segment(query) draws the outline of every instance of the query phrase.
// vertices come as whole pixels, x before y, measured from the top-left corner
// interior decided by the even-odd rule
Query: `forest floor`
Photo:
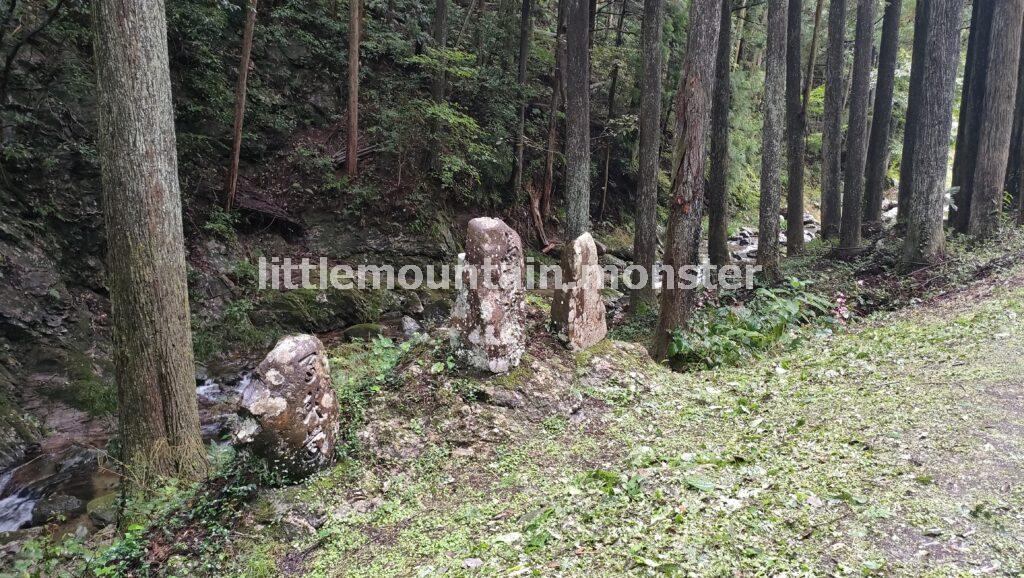
[[[253,510],[278,521],[276,532],[254,512],[228,549],[238,575],[383,576],[862,575],[1017,575],[1024,572],[1024,468],[1024,270],[1013,265],[957,291],[897,311],[876,313],[835,332],[808,328],[802,345],[738,367],[675,374],[651,362],[637,346],[612,341],[554,363],[567,363],[560,378],[590,402],[516,428],[500,443],[462,448],[448,442],[430,446],[398,467],[346,463],[302,486],[263,493]],[[290,510],[323,512],[319,522],[288,524]],[[533,348],[531,375],[543,373],[549,360]]]

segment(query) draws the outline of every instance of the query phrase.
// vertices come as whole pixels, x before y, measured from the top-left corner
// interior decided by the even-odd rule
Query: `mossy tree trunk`
[[[1020,54],[1021,28],[1024,16],[1024,0],[1003,0],[995,6],[992,22],[989,53],[986,63],[988,73],[982,105],[984,113],[978,128],[979,132],[978,145],[971,188],[971,201],[968,222],[968,233],[977,238],[991,238],[998,232],[1002,210],[1005,179],[1009,157],[1013,118],[1017,86],[1017,71]]]
[[[247,80],[250,61],[257,7],[257,0],[248,0],[247,4],[240,61],[236,88],[233,133],[233,141],[227,187],[226,209],[231,210],[236,193],[240,159],[240,151],[242,142],[244,117],[247,94]]]
[[[910,208],[907,218],[907,233],[904,244],[902,263],[905,268],[933,262],[943,255],[945,241],[943,227],[948,161],[955,87],[959,57],[963,0],[924,0],[917,8],[926,10],[924,49],[922,64],[922,84],[929,88],[921,93],[919,116],[913,129],[915,141],[913,164],[913,188],[910,195]]]
[[[98,97],[99,146],[102,170],[103,200],[108,256],[107,268],[114,329],[114,361],[118,394],[122,459],[125,465],[125,487],[130,492],[144,490],[163,475],[192,481],[206,474],[207,464],[199,427],[195,382],[173,114],[168,63],[164,2],[160,0],[97,0],[93,3]]]
[[[760,181],[759,230],[759,243],[757,253],[757,264],[763,268],[762,273],[770,283],[780,279],[779,252],[781,177],[781,166],[785,124],[787,27],[788,0],[768,0],[768,25],[765,52],[765,89],[763,109],[764,119],[762,138],[762,160]]]
[[[731,81],[732,54],[731,49],[732,0],[722,0],[722,13],[720,23],[720,31],[715,68],[715,89],[713,98],[711,118],[711,166],[708,184],[708,215],[709,221],[708,244],[709,259],[711,263],[720,266],[728,264],[730,260],[728,244],[728,174],[730,169],[729,148],[729,116],[732,92]]]
[[[846,22],[846,0],[830,0],[828,20],[828,42],[826,54],[826,71],[822,147],[821,192],[822,236],[826,239],[834,239],[839,236],[842,207],[842,180],[841,176],[842,142],[842,115],[845,97],[844,74],[844,53]]]
[[[984,112],[984,98],[989,72],[987,65],[995,2],[977,2],[973,4],[967,54],[960,107],[961,111],[958,125],[953,170],[953,187],[959,187],[949,213],[949,224],[958,232],[967,234],[969,226],[970,211],[973,195],[974,173],[980,135],[980,127]]]
[[[518,195],[522,189],[525,152],[525,128],[527,101],[526,97],[527,75],[532,33],[531,16],[531,0],[522,0],[521,6],[519,47],[517,77],[517,83],[520,93],[518,115],[515,138],[515,163],[513,173],[513,194]]]
[[[720,22],[721,0],[693,0],[690,7],[687,42],[675,107],[676,121],[668,231],[664,262],[678,271],[684,267],[697,265],[701,234],[705,187],[706,144],[710,122],[711,98]],[[682,327],[692,315],[696,290],[682,287],[675,279],[673,285],[664,287],[661,296],[661,309],[655,337],[654,358],[660,360],[667,358],[672,332]]]
[[[589,0],[567,0],[567,4],[566,121],[566,216],[565,239],[571,241],[590,228],[590,190],[591,164],[590,141],[590,105],[589,88],[590,76],[589,31],[591,25]]]
[[[916,145],[916,132],[923,90],[923,79],[928,20],[927,15],[927,0],[917,0],[915,7],[914,32],[911,65],[911,70],[905,119],[904,141],[902,147],[897,216],[898,224],[905,225],[909,215],[914,173],[913,167]]]
[[[636,208],[636,231],[634,239],[634,262],[651,274],[656,260],[657,244],[657,212],[659,176],[660,170],[662,66],[661,42],[663,13],[663,0],[645,0],[642,27],[642,56],[641,105],[639,113],[639,167]],[[641,304],[652,304],[655,300],[654,284],[648,283],[631,293],[631,311],[639,311]]]
[[[804,248],[804,230],[803,225],[804,203],[805,144],[806,120],[801,100],[802,86],[801,82],[802,70],[802,20],[803,4],[802,0],[789,0],[787,33],[786,66],[786,123],[788,187],[787,192],[787,255],[798,255]]]
[[[873,31],[876,0],[859,0],[858,4],[847,140],[847,160],[845,170],[840,250],[847,253],[854,252],[860,248],[862,237],[862,202],[864,191],[868,133],[868,120],[867,115],[869,104],[873,46]]]
[[[349,177],[355,177],[358,173],[359,113],[359,54],[362,23],[362,0],[350,0],[350,14],[348,48],[348,124],[346,168]]]
[[[889,0],[884,13],[875,98],[868,152],[865,180],[865,196],[864,217],[865,227],[873,231],[881,229],[882,205],[891,149],[891,125],[895,76],[899,43],[899,32],[902,0]]]

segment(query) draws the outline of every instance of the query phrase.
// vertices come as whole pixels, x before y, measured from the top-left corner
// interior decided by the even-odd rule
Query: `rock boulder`
[[[496,373],[503,373],[517,367],[525,350],[525,294],[523,284],[524,260],[521,239],[517,233],[500,220],[491,218],[475,218],[469,224],[457,298],[451,314],[451,343],[456,356],[471,366]]]
[[[237,442],[251,444],[255,452],[265,458],[279,471],[293,477],[305,476],[333,461],[339,429],[339,408],[329,372],[329,367],[323,346],[319,339],[311,335],[293,335],[282,338],[259,365],[252,379],[242,391],[241,412],[243,421],[235,435]]]
[[[564,341],[574,350],[585,349],[601,341],[607,334],[605,305],[601,295],[602,277],[603,273],[598,261],[598,252],[593,239],[589,233],[584,233],[563,251],[561,263],[562,277],[562,285],[556,289],[551,308],[553,328]]]

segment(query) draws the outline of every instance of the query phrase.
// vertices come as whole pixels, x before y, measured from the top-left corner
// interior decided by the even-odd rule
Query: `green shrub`
[[[713,368],[725,365],[736,365],[774,347],[791,345],[799,339],[793,329],[801,325],[819,321],[831,320],[832,302],[820,295],[810,292],[806,283],[790,277],[787,284],[779,288],[758,288],[753,298],[745,305],[724,306],[700,311],[686,331],[675,331],[669,349],[670,360],[674,366],[693,366]]]

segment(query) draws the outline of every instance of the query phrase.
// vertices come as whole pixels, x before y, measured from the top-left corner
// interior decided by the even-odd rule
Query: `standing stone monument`
[[[255,452],[269,461],[276,469],[295,477],[305,476],[333,461],[339,429],[339,407],[334,391],[324,348],[320,340],[312,335],[301,334],[283,337],[259,365],[251,380],[242,390],[241,413],[245,420],[235,436],[237,442],[251,444]]]
[[[607,333],[605,306],[600,292],[602,284],[602,270],[598,262],[598,256],[595,242],[589,233],[584,233],[564,249],[561,262],[562,278],[562,285],[556,288],[551,310],[552,314],[552,326],[561,338],[574,350],[586,349],[604,339]]]
[[[452,311],[450,340],[456,357],[473,367],[495,373],[503,373],[517,367],[525,350],[525,308],[523,280],[524,262],[522,243],[518,234],[499,219],[482,217],[471,220],[468,227],[464,257],[460,256],[461,274],[456,301]]]

